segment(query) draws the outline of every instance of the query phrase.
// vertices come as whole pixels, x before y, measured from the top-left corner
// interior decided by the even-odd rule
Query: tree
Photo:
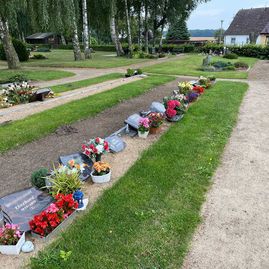
[[[17,24],[17,12],[21,9],[23,8],[24,2],[25,1],[15,0],[10,0],[8,1],[4,0],[0,0],[0,38],[2,41],[4,50],[6,55],[9,70],[10,69],[16,69],[20,68],[20,64],[18,56],[13,45],[12,40],[10,33],[10,27],[16,28]]]
[[[87,0],[82,0],[82,4],[83,22],[83,35],[84,51],[85,59],[87,59],[91,58],[91,55],[89,47],[89,35],[88,18],[88,13],[87,4]]]
[[[167,40],[188,40],[190,39],[190,35],[188,31],[187,26],[185,19],[179,18],[181,19],[176,20],[175,23],[171,24],[168,31],[167,36]]]
[[[130,17],[129,13],[128,0],[124,0],[125,4],[125,11],[126,17],[127,31],[128,41],[129,57],[132,57],[133,52],[132,45],[132,38],[131,31],[130,20],[129,16]]]

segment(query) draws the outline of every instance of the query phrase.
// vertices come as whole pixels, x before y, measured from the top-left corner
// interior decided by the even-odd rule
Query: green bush
[[[137,69],[137,73],[138,75],[142,75],[143,73],[142,69]]]
[[[223,57],[223,58],[230,59],[238,59],[238,55],[234,53],[227,53],[229,54],[225,54]]]
[[[234,65],[230,62],[219,61],[213,62],[210,64],[216,68],[220,68],[218,69],[222,68],[225,68],[229,66],[233,66]]]
[[[165,58],[166,56],[166,54],[162,53],[160,53],[159,56],[159,58]]]
[[[164,44],[162,47],[162,52],[165,53],[183,53],[190,53],[195,51],[195,46],[190,44],[175,45],[173,44]]]
[[[40,169],[33,172],[31,178],[31,182],[33,186],[35,186],[40,189],[46,186],[45,179],[45,178],[48,174],[48,170],[45,168],[40,168]]]
[[[46,59],[48,58],[41,54],[36,54],[34,55],[33,55],[32,59],[40,60],[42,59]]]
[[[23,62],[28,61],[30,53],[29,52],[27,48],[26,44],[19,40],[15,39],[13,39],[12,42],[19,59],[20,62]],[[0,60],[6,60],[6,55],[4,49],[3,44],[0,44]]]
[[[126,72],[125,77],[129,77],[134,76],[135,72],[134,69],[130,68],[128,69],[127,70],[127,74]]]
[[[7,82],[13,83],[14,82],[19,82],[28,81],[28,77],[25,75],[21,73],[18,73],[14,75],[10,77],[9,77]]]
[[[248,69],[248,67],[249,67],[247,63],[243,62],[235,62],[234,64],[235,68],[241,68]]]
[[[223,70],[230,71],[235,71],[236,70],[235,66],[231,65],[224,67]]]

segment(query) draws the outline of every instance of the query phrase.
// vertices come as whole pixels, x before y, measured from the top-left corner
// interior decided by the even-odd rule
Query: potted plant
[[[2,228],[0,228],[0,251],[2,254],[11,255],[18,255],[20,252],[22,247],[25,242],[25,233],[20,231],[18,225],[11,224],[7,224]]]
[[[88,142],[82,145],[82,152],[88,157],[93,159],[94,157],[96,162],[101,161],[101,156],[106,153],[109,152],[109,146],[107,142],[103,139],[99,137],[95,137],[97,138],[92,139]]]
[[[67,220],[78,207],[78,203],[73,199],[73,195],[71,194],[66,195],[62,194],[55,195],[55,202],[53,203],[46,209],[39,214],[35,216],[29,223],[33,236],[38,237],[46,237],[54,231]]]
[[[139,123],[138,134],[139,137],[142,138],[146,139],[149,133],[150,125],[149,126],[150,122],[148,117],[140,119]]]
[[[94,183],[105,183],[110,181],[111,177],[111,168],[109,164],[105,162],[102,162],[98,161],[100,162],[95,162],[93,166],[93,170],[91,174],[92,179]]]
[[[197,85],[193,87],[193,92],[195,92],[199,94],[199,95],[203,94],[205,90],[202,86],[198,85]]]
[[[156,134],[160,132],[161,130],[161,128],[160,128],[163,123],[164,119],[164,115],[161,113],[151,112],[153,113],[150,113],[148,117],[150,122],[150,134]]]
[[[79,177],[80,175],[79,169],[78,171],[76,167],[71,169],[67,166],[60,165],[58,168],[54,168],[54,169],[50,175],[46,177],[47,187],[50,191],[53,196],[55,196],[59,194],[59,193],[64,194],[73,194],[76,190],[80,189],[82,185],[82,182]]]

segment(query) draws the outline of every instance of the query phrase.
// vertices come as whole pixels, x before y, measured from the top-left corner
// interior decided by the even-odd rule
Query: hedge
[[[250,45],[240,46],[227,46],[227,47],[231,53],[235,53],[239,56],[252,57],[266,59],[264,58],[269,59],[269,46],[254,45],[248,44]],[[207,44],[204,46],[199,48],[199,52],[209,53],[210,50],[214,52],[219,53],[224,50],[224,45],[209,43],[211,44]]]

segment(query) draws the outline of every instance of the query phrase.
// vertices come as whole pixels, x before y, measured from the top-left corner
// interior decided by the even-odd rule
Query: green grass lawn
[[[51,52],[43,53],[37,52],[32,54],[42,54],[48,58],[43,60],[30,60],[23,65],[30,66],[56,67],[70,67],[93,68],[109,68],[125,66],[132,64],[148,61],[147,59],[130,59],[126,57],[116,57],[116,54],[113,52],[104,52],[98,51],[92,54],[92,59],[79,61],[74,61],[73,50],[52,50]]]
[[[44,69],[36,70],[26,70],[24,69],[16,70],[0,69],[0,83],[4,83],[7,82],[10,77],[20,74],[26,76],[29,80],[36,81],[47,81],[51,80],[60,79],[66,77],[74,76],[75,74],[71,72],[56,70],[48,70]]]
[[[204,56],[196,54],[189,54],[184,57],[177,60],[172,61],[159,64],[143,68],[143,71],[151,73],[165,74],[176,75],[183,75],[198,76],[203,75],[205,76],[210,75],[214,75],[218,78],[244,79],[248,78],[248,73],[245,71],[234,71],[212,72],[204,72],[200,70]],[[219,61],[219,60],[228,62],[228,61],[232,62],[241,61],[248,63],[248,65],[252,66],[256,63],[257,59],[253,58],[244,57],[240,57],[236,60],[230,60],[222,58],[223,57],[214,56],[211,61]]]
[[[174,77],[162,76],[149,76],[147,78],[124,85],[115,88],[109,91],[97,94],[78,100],[74,101],[37,114],[35,114],[24,119],[12,122],[6,125],[0,126],[0,154],[10,149],[27,143],[42,137],[55,131],[61,125],[69,124],[78,120],[93,116],[100,112],[117,104],[124,100],[127,100],[142,94],[154,87],[168,82],[174,80]]]
[[[97,77],[83,80],[65,84],[54,86],[51,87],[51,88],[55,93],[59,93],[81,88],[104,82],[121,78],[123,78],[123,75],[119,73],[110,73],[112,74],[108,74],[101,76]]]
[[[201,206],[204,201],[204,196],[210,185],[212,176],[219,164],[221,155],[236,122],[239,108],[243,97],[248,87],[246,83],[218,82],[214,88],[209,90],[197,103],[190,107],[189,111],[182,121],[172,126],[167,133],[163,135],[159,141],[147,150],[129,171],[110,189],[106,191],[91,210],[83,215],[64,232],[59,239],[40,253],[37,258],[32,259],[31,269],[89,268],[93,269],[114,268],[180,268],[195,229],[201,220],[199,214]],[[66,262],[59,255],[60,250],[71,251],[71,255]]]

